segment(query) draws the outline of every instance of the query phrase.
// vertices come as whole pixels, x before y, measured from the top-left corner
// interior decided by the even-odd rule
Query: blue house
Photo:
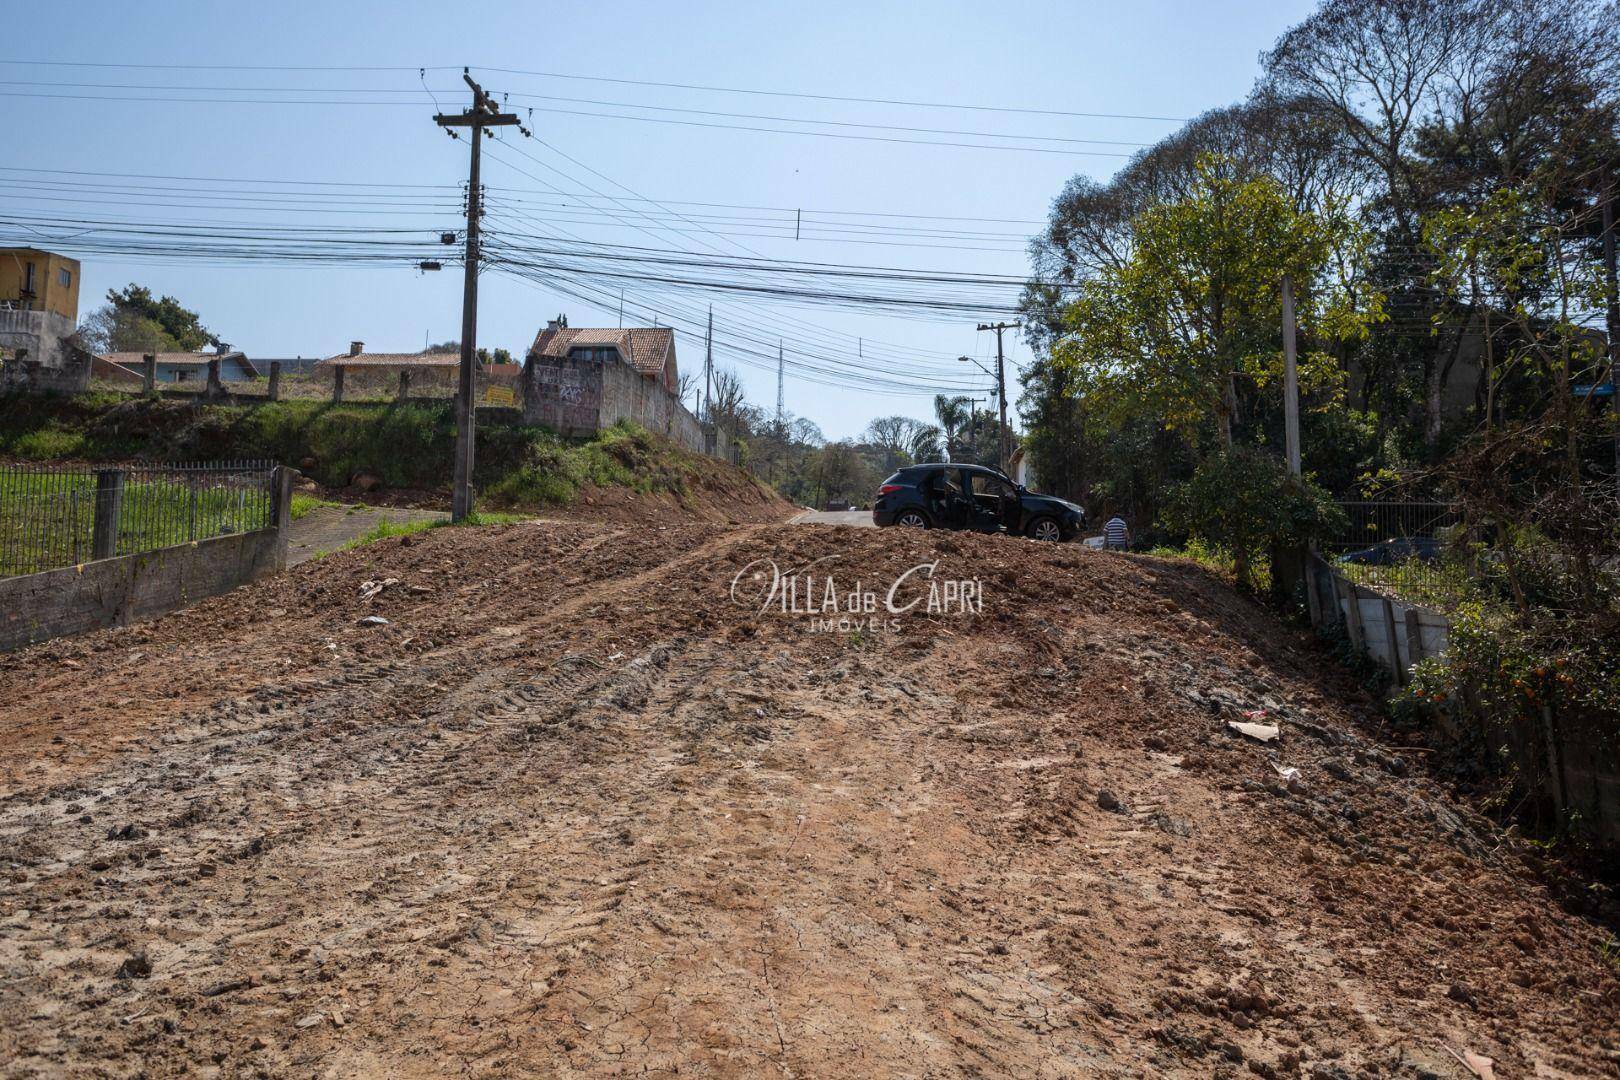
[[[220,379],[222,383],[252,380],[259,378],[259,372],[241,351],[221,346],[212,352],[172,352],[156,354],[156,380],[160,383],[206,382],[208,365],[211,360],[219,359]],[[140,376],[143,371],[143,354],[136,352],[114,352],[101,355],[99,359]]]

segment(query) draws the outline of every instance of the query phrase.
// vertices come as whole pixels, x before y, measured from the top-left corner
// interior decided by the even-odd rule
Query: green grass
[[[407,536],[426,531],[442,523],[431,520],[423,520],[404,522],[398,522],[383,520],[366,533],[344,544],[339,550],[348,550],[393,537]]]
[[[342,504],[331,502],[303,492],[295,492],[292,496],[290,510],[290,517],[295,521],[307,516],[310,512],[323,507],[335,507]]]
[[[0,470],[0,576],[11,576],[78,564],[91,559],[97,480],[89,473],[43,473]],[[263,527],[269,522],[269,491],[222,487],[203,487],[163,478],[141,480],[138,474],[127,479],[120,506],[116,554],[130,554]]]
[[[651,436],[646,430],[632,423],[622,422],[584,443],[569,443],[550,435],[533,438],[521,463],[487,488],[486,496],[495,506],[540,507],[572,503],[584,486],[627,488],[641,493],[664,492],[685,495],[691,481],[694,460],[703,461]]]
[[[11,444],[11,452],[20,459],[32,461],[45,461],[81,457],[85,455],[85,440],[82,433],[55,427],[44,427],[22,433]]]
[[[487,511],[475,512],[462,522],[453,523],[446,519],[412,521],[408,522],[381,521],[366,533],[343,545],[339,550],[350,550],[387,538],[413,535],[433,529],[449,527],[487,527],[514,524],[531,519],[528,515]]]
[[[1186,546],[1180,548],[1164,546],[1151,549],[1145,553],[1152,556],[1189,559],[1210,570],[1226,581],[1231,582],[1235,577],[1235,562],[1231,552],[1223,548],[1207,544],[1196,538],[1188,539]],[[1262,593],[1269,589],[1271,580],[1269,560],[1263,555],[1256,558],[1250,568],[1255,589]]]
[[[1443,560],[1437,563],[1413,558],[1383,565],[1334,562],[1335,569],[1354,582],[1401,598],[1410,602],[1441,610],[1447,610],[1475,597],[1478,592],[1476,577],[1462,563],[1452,560]]]

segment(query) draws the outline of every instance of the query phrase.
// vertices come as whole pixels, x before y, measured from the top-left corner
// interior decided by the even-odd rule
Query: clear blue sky
[[[1257,75],[1257,54],[1313,6],[1301,0],[1260,3],[859,3],[802,5],[744,2],[447,5],[397,0],[381,3],[12,5],[0,59],[160,65],[141,69],[0,64],[0,94],[10,101],[6,164],[31,168],[256,180],[453,184],[466,178],[466,144],[446,138],[425,106],[240,104],[99,100],[144,93],[87,84],[263,88],[235,96],[288,97],[281,87],[346,89],[350,98],[409,100],[423,86],[415,71],[249,71],[242,65],[373,66],[467,65],[493,91],[786,117],[1147,144],[1175,129],[1174,122],[1030,115],[739,95],[496,73],[493,68],[858,97],[1185,117],[1242,98]],[[974,273],[1024,274],[1020,243],[1071,174],[1106,178],[1125,158],[997,151],[738,131],[540,112],[538,106],[601,112],[629,109],[531,99],[534,132],[553,147],[648,198],[665,201],[1012,220],[1012,224],[845,217],[842,222],[1009,234],[963,240],[853,229],[839,238],[728,237],[766,256]],[[206,266],[86,258],[82,317],[108,289],[136,280],[200,310],[206,325],[252,356],[330,355],[359,338],[371,349],[407,351],[459,335],[460,271]],[[972,321],[906,319],[717,297],[720,330],[732,319],[854,357],[858,338],[904,349],[912,367],[937,365],[942,380],[990,382],[954,355],[993,356],[993,335],[975,333]],[[483,276],[479,344],[522,352],[544,319],[564,311],[573,325],[614,325],[616,314],[492,272]],[[173,220],[402,222],[427,229],[456,220],[333,214],[315,218],[259,208],[142,207],[60,201],[32,175],[29,187],[0,188],[11,212]],[[927,396],[874,394],[811,384],[788,371],[787,407],[835,437],[857,434],[874,414],[929,415]],[[554,212],[531,203],[524,212],[598,242],[730,250],[714,235],[644,234],[623,223],[645,221],[610,203],[616,219]],[[492,153],[571,193],[584,183],[624,199],[628,193],[532,141],[519,145],[556,172],[492,143]],[[717,361],[742,373],[752,401],[774,405],[776,376],[721,353]],[[538,182],[486,157],[485,185],[542,191]],[[447,109],[467,100],[457,71],[426,74]],[[681,333],[682,370],[701,369],[702,340]],[[761,212],[674,206],[685,214],[761,217]],[[781,127],[781,123],[663,113],[678,119]],[[1049,147],[1128,153],[1132,147],[1048,142]],[[845,132],[960,141],[954,137],[844,128]],[[711,298],[689,294],[676,302],[702,309]],[[899,242],[999,249],[888,246]],[[752,227],[715,220],[715,231]],[[221,71],[167,65],[228,65]],[[864,235],[883,244],[839,242]],[[1010,355],[1028,360],[1021,340]]]

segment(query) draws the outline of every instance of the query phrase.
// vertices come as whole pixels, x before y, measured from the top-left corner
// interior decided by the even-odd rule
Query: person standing
[[[1130,540],[1129,529],[1124,519],[1116,513],[1103,526],[1104,546],[1106,550],[1127,550]]]

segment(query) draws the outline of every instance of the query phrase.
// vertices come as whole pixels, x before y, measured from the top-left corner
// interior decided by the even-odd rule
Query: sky
[[[485,145],[486,224],[575,241],[960,274],[1026,275],[1025,244],[1072,175],[1106,179],[1137,149],[1176,130],[1178,120],[1243,98],[1258,75],[1258,54],[1311,9],[1306,1],[1091,3],[776,3],[742,0],[595,4],[283,3],[275,5],[94,2],[12,5],[0,54],[0,95],[12,103],[0,199],[5,214],[32,221],[35,245],[77,254],[64,219],[392,226],[426,238],[460,226],[455,198],[410,197],[416,186],[464,183],[469,149],[435,125],[423,85],[447,112],[466,106],[461,64],[520,115],[533,140],[509,128]],[[993,381],[963,354],[994,370],[995,339],[970,317],[907,317],[728,294],[627,286],[625,323],[676,325],[681,371],[702,371],[702,311],[715,304],[717,366],[737,370],[753,403],[775,408],[776,365],[754,354],[763,342],[783,338],[786,410],[814,421],[830,439],[858,435],[874,415],[930,416],[937,388],[993,396]],[[462,281],[458,266],[427,274],[403,260],[356,267],[243,265],[84,255],[81,319],[109,289],[137,281],[200,312],[206,326],[253,358],[333,355],[359,339],[372,351],[411,351],[459,336]],[[546,320],[564,313],[572,326],[616,326],[619,313],[496,270],[481,274],[478,344],[522,354]],[[818,382],[801,347],[906,386],[896,393]],[[1018,334],[1007,333],[1010,391],[1030,353]],[[860,139],[737,129],[799,128],[795,120],[836,121],[813,129]],[[780,93],[978,106],[944,108],[786,96]],[[775,92],[748,94],[602,81],[606,79]],[[339,202],[228,193],[340,193]],[[1049,152],[939,145],[947,142],[1041,147]],[[1157,119],[994,111],[984,106]],[[795,210],[813,224],[792,237]]]

